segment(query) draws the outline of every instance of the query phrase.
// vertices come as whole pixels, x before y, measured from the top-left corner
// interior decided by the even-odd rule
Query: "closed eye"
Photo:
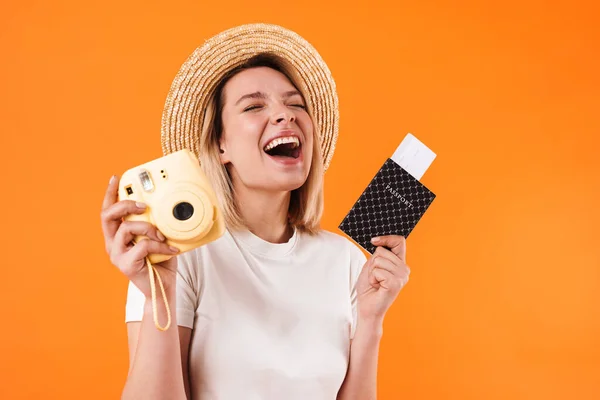
[[[249,111],[253,111],[251,110],[257,109],[263,107],[260,105],[254,105],[247,107],[243,110],[244,112]],[[289,106],[295,107],[302,108],[300,109],[306,110],[306,106],[302,104],[293,104]]]
[[[248,107],[243,110],[244,112],[246,111],[250,111],[261,107],[263,106],[257,105],[253,105]]]

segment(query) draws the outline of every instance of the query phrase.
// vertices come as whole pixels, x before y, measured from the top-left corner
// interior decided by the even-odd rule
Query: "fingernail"
[[[375,237],[371,239],[372,242],[376,242],[380,240],[380,238],[379,237]]]
[[[163,241],[166,239],[163,234],[159,231],[157,231],[157,235],[160,240]]]
[[[136,206],[141,209],[145,209],[146,208],[146,204],[140,202],[136,202]]]
[[[173,246],[169,246],[169,248],[172,252],[177,253],[179,252],[179,249]]]
[[[112,175],[109,181],[109,185],[112,184],[115,178],[115,175]]]

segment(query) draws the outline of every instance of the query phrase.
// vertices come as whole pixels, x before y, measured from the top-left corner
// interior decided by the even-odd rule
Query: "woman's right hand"
[[[148,222],[140,221],[125,221],[121,219],[130,214],[141,214],[145,212],[145,205],[129,200],[118,201],[118,191],[119,177],[113,176],[106,191],[102,207],[101,216],[102,227],[105,240],[105,248],[112,262],[136,287],[142,291],[147,298],[151,298],[151,289],[147,270],[146,257],[150,254],[163,254],[172,256],[169,260],[153,265],[160,274],[167,296],[174,294],[175,289],[177,262],[176,254],[179,252],[165,243],[165,239],[155,226]],[[149,238],[134,244],[133,240],[138,234]]]

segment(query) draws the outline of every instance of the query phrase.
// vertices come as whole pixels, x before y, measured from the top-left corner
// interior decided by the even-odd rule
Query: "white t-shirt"
[[[189,357],[191,391],[193,400],[334,400],[345,377],[349,360],[349,345],[355,329],[356,313],[356,299],[355,284],[366,259],[359,247],[343,236],[323,230],[314,237],[297,231],[288,242],[280,244],[267,242],[248,231],[234,232],[227,230],[221,238],[178,256],[177,324],[193,329]],[[141,321],[145,296],[130,282],[126,308],[126,321]]]

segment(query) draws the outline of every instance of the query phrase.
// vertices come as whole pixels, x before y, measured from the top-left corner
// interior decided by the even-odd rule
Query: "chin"
[[[292,191],[302,187],[306,181],[306,175],[302,174],[302,175],[278,174],[270,174],[272,179],[269,180],[266,184],[269,190],[281,192],[288,191]],[[278,176],[272,176],[274,175],[280,175]]]

